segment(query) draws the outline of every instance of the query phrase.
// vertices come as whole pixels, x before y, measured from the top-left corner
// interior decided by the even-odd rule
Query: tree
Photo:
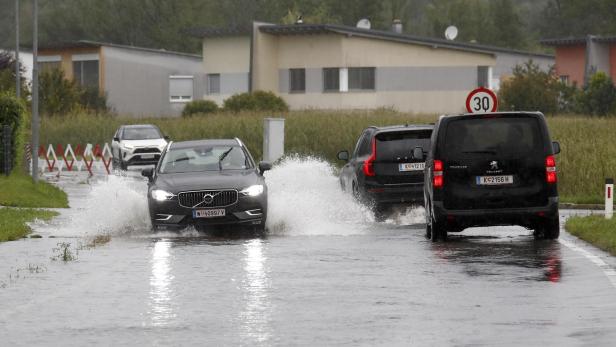
[[[16,75],[15,70],[16,60],[12,53],[0,51],[0,92],[9,92],[14,95],[16,86]],[[22,65],[20,65],[20,70],[21,96],[26,97],[29,93],[26,83],[26,79],[24,75],[25,71],[25,67]]]
[[[534,64],[531,60],[521,65],[517,65],[514,69],[512,78],[503,82],[499,92],[500,108],[506,110],[540,111],[544,113],[556,113],[559,109],[562,85],[555,74],[553,69],[547,72],[540,69],[538,65]]]
[[[578,100],[580,111],[589,114],[602,116],[616,113],[616,88],[611,78],[603,72],[599,72],[591,76],[588,86],[585,87],[579,96]]]

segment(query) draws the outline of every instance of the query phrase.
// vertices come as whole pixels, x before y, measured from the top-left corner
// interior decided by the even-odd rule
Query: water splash
[[[284,159],[270,171],[265,173],[266,181],[268,185],[268,215],[267,226],[271,233],[278,233],[308,235],[333,234],[344,235],[364,232],[374,220],[371,212],[365,207],[355,201],[351,195],[342,192],[335,170],[328,162],[312,157],[291,156]]]

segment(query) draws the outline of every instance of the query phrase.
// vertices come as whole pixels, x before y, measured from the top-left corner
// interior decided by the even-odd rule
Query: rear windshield
[[[381,133],[376,135],[377,143],[377,158],[390,158],[404,156],[410,156],[414,148],[418,146],[422,147],[426,153],[429,149],[432,130],[423,130],[421,131],[389,132]]]
[[[159,139],[163,137],[157,128],[151,127],[133,127],[129,128],[125,128],[122,135],[122,140],[136,140],[155,139]]]
[[[445,149],[447,154],[505,154],[526,153],[536,151],[541,151],[543,147],[541,137],[539,122],[534,118],[496,117],[498,118],[487,118],[461,119],[450,122],[447,127],[446,136],[446,145]]]

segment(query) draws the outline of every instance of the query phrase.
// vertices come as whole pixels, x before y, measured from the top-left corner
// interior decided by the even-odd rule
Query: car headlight
[[[152,198],[158,201],[164,201],[172,199],[175,195],[169,192],[163,190],[155,189],[156,190],[152,190],[151,193]]]
[[[125,143],[121,144],[121,148],[128,150],[132,150],[134,147],[133,145],[129,144],[123,144]]]
[[[257,196],[263,193],[264,191],[264,186],[259,184],[260,185],[253,185],[240,191],[240,193],[246,196],[253,196],[251,197]]]

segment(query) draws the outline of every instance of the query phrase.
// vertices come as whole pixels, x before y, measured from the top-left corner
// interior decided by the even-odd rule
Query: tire
[[[427,223],[426,224],[426,231],[425,235],[426,239],[431,239],[432,231],[431,225]]]
[[[444,226],[441,223],[437,223],[433,218],[431,226],[431,240],[432,242],[445,241],[447,240],[447,232]]]
[[[387,207],[381,204],[376,204],[376,202],[373,208],[374,217],[376,222],[383,222],[387,219],[388,215],[387,211]]]
[[[554,218],[551,218],[544,222],[540,223],[534,227],[534,231],[533,235],[535,240],[549,240],[558,239],[560,232],[560,227],[558,217]]]
[[[121,170],[126,171],[128,166],[127,163],[126,163],[121,159],[119,159],[120,168]]]

